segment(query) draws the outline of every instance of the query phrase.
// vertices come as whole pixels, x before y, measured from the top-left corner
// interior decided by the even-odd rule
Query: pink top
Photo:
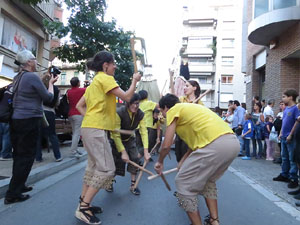
[[[67,94],[70,108],[69,111],[69,116],[77,115],[81,115],[79,111],[76,109],[76,105],[77,103],[84,94],[86,89],[84,88],[73,87],[67,91]]]

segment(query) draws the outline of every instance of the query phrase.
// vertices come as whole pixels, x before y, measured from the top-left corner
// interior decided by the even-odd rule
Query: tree
[[[85,72],[85,63],[86,59],[93,57],[98,51],[105,50],[112,52],[114,54],[117,66],[116,75],[115,77],[117,81],[122,89],[128,89],[133,71],[133,66],[130,45],[130,38],[133,34],[132,32],[124,30],[116,25],[116,21],[106,22],[104,21],[104,17],[107,5],[105,0],[65,0],[68,9],[71,13],[68,23],[65,27],[61,22],[53,21],[44,21],[44,24],[48,32],[52,35],[62,38],[70,34],[70,41],[55,49],[54,52],[59,59],[65,62],[66,60],[72,63],[80,63],[78,70]]]

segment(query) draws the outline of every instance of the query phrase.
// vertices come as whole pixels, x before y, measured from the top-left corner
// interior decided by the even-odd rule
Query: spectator
[[[284,111],[283,115],[282,124],[282,128],[279,137],[281,141],[282,170],[279,176],[272,179],[275,181],[289,182],[288,187],[291,188],[296,188],[298,185],[298,178],[297,173],[298,171],[297,166],[294,160],[294,143],[292,139],[296,121],[299,115],[299,110],[295,102],[298,95],[295,89],[289,89],[283,93],[283,97],[282,100],[287,106]]]
[[[245,113],[248,114],[247,108],[246,107],[246,103],[241,103],[241,108],[242,106],[245,110]]]
[[[253,111],[251,115],[252,116],[252,120],[254,127],[254,134],[252,140],[253,151],[252,156],[256,158],[262,158],[262,147],[263,149],[262,142],[262,134],[263,136],[262,130],[262,126],[261,126],[264,122],[264,118],[262,113],[261,112],[261,105],[259,101],[255,103],[254,104]],[[258,145],[258,155],[257,152],[257,143]]]
[[[84,94],[86,89],[84,88],[80,88],[80,82],[78,78],[79,77],[73,77],[70,81],[72,88],[68,90],[66,94],[67,94],[70,109],[69,110],[69,116],[68,118],[70,122],[72,129],[72,137],[71,152],[72,156],[76,157],[78,158],[82,156],[82,151],[81,153],[78,149],[78,144],[80,137],[80,131],[83,118],[83,117],[76,108],[76,105],[80,99]]]
[[[13,85],[16,92],[13,103],[14,110],[10,126],[11,142],[14,150],[13,153],[13,168],[12,175],[5,198],[4,203],[9,204],[24,201],[31,197],[22,193],[32,191],[32,187],[25,186],[26,181],[34,161],[36,154],[37,138],[36,138],[39,133],[43,114],[42,102],[50,102],[53,98],[53,84],[58,78],[51,77],[49,83],[48,92],[40,79],[36,73],[35,75],[37,62],[35,57],[29,50],[23,50],[17,54],[15,63],[19,66],[20,73],[14,77]]]
[[[265,107],[265,102],[264,98],[261,102],[262,108],[262,110],[261,110],[263,114]]]
[[[246,152],[246,156],[242,157],[243,160],[251,160],[250,153],[250,140],[252,139],[254,131],[254,127],[251,119],[251,115],[249,114],[245,114],[245,121],[243,125],[243,128],[242,137],[244,140],[244,144]]]
[[[282,122],[283,112],[286,106],[282,100],[279,105],[280,110],[276,117],[275,121],[274,122],[275,131],[278,133],[278,137],[280,134],[281,129],[282,125]],[[276,163],[280,164],[282,163],[281,154],[281,144],[279,141],[278,146],[279,146],[280,154],[278,158],[275,158],[273,162]]]
[[[3,161],[12,160],[12,150],[10,138],[9,124],[7,123],[0,123],[0,161]]]
[[[233,108],[234,107],[230,106],[227,111],[225,122],[227,122],[228,123],[230,128],[232,129],[232,124],[234,115],[233,114]]]
[[[238,156],[244,156],[243,149],[244,151],[244,140],[242,137],[242,133],[244,121],[245,109],[241,107],[239,101],[235,100],[234,101],[233,106],[232,106],[234,110],[234,115],[232,125],[233,129],[237,136],[240,143],[240,154],[239,152]]]
[[[53,152],[56,162],[58,162],[62,161],[60,150],[59,142],[58,138],[56,134],[55,125],[55,107],[58,105],[59,101],[59,92],[58,88],[54,85],[53,84],[54,95],[53,99],[50,103],[44,102],[43,105],[44,113],[49,126],[45,127],[42,127],[40,134],[40,137],[37,146],[36,162],[37,161],[41,162],[43,160],[42,157],[42,148],[41,143],[42,137],[46,137],[51,143],[52,148]],[[49,82],[52,76],[56,76],[55,75],[54,73],[50,73],[51,69],[51,67],[50,67],[48,72],[45,73],[42,79],[43,82],[46,88],[50,87],[49,86]]]
[[[270,99],[268,102],[268,104],[265,108],[263,112],[264,118],[265,120],[267,116],[272,116],[274,119],[274,114],[273,109],[275,102],[275,100],[274,99]]]
[[[271,116],[267,116],[265,120],[265,133],[264,131],[266,146],[267,144],[266,159],[267,160],[274,160],[273,153],[274,155],[274,144],[273,142],[269,140],[269,135],[270,137],[271,130],[273,126],[273,118]]]

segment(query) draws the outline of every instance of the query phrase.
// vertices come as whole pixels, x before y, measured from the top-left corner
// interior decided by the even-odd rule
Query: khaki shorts
[[[81,128],[81,133],[84,147],[88,154],[88,162],[85,173],[84,178],[84,182],[86,185],[94,187],[96,189],[103,189],[108,188],[111,184],[113,180],[115,172],[115,166],[114,162],[111,147],[107,135],[106,131],[98,129],[90,128]]]

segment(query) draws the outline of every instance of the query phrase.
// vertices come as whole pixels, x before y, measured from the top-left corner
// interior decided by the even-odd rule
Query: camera
[[[60,74],[61,74],[61,71],[55,66],[51,66],[49,69],[49,73],[53,75],[53,77],[55,77]]]

